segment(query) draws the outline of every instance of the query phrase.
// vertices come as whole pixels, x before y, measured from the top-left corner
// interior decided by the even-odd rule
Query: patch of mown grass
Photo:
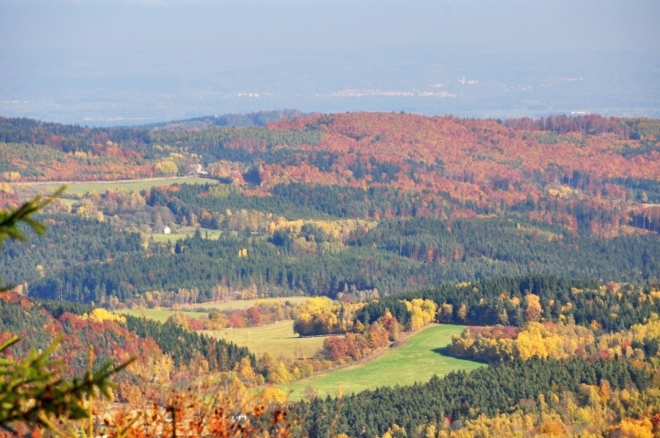
[[[293,332],[293,321],[285,320],[277,323],[245,328],[202,331],[204,333],[219,338],[223,338],[240,346],[245,346],[258,355],[268,352],[277,358],[281,355],[292,357],[312,357],[322,348],[325,337],[308,337],[302,338]],[[212,303],[203,303],[186,306],[178,310],[168,309],[136,309],[118,311],[117,313],[127,314],[138,317],[143,317],[164,323],[171,316],[177,313],[181,313],[190,318],[198,319],[207,316],[209,312],[216,309],[221,311],[246,309],[253,306],[259,302],[270,302],[289,301],[298,304],[310,298],[297,296],[293,297],[270,298]],[[209,311],[194,311],[185,309],[204,309]]]
[[[258,355],[268,352],[276,358],[282,355],[292,357],[312,357],[322,348],[325,337],[308,337],[302,338],[293,333],[293,321],[287,320],[275,324],[271,324],[255,327],[235,329],[227,329],[215,331],[208,331],[204,333],[233,342],[238,345],[247,347],[252,352]]]
[[[184,306],[179,309],[127,309],[116,312],[127,314],[138,317],[143,316],[157,321],[164,322],[171,316],[177,313],[182,313],[191,318],[198,319],[204,316],[208,316],[208,313],[214,310],[224,311],[229,310],[241,310],[250,308],[259,302],[270,302],[289,301],[294,304],[299,304],[310,298],[308,297],[296,296],[292,297],[264,298],[260,299],[230,301],[226,302],[202,303]],[[281,321],[282,325],[275,329],[274,337],[282,339],[284,335],[294,336],[292,327],[293,321]],[[228,332],[230,337],[234,333],[241,336],[245,336],[243,331],[256,330],[267,330],[266,327],[276,326],[271,324],[254,328],[232,329],[228,329],[219,331],[223,333]],[[205,309],[205,311],[195,311],[198,309]]]
[[[190,312],[175,310],[151,309],[127,309],[116,312],[122,314],[126,314],[137,317],[144,317],[160,322],[166,322],[169,317],[177,313],[182,313],[186,316],[194,319],[198,319],[209,314],[205,313],[199,312]]]
[[[75,182],[67,183],[67,189],[63,195],[71,195],[84,194],[92,190],[102,194],[109,190],[125,189],[129,191],[140,191],[149,189],[156,186],[167,186],[177,184],[217,184],[219,181],[207,178],[191,177],[184,177],[182,178],[170,178],[117,182]],[[62,184],[54,183],[53,184],[35,185],[35,187],[43,188],[46,193],[51,192]]]
[[[335,395],[340,384],[345,395],[383,386],[410,385],[416,382],[426,382],[434,375],[442,376],[452,371],[464,370],[469,371],[485,365],[480,363],[456,358],[445,355],[438,351],[449,344],[453,334],[460,334],[464,327],[455,325],[437,325],[422,331],[409,338],[404,345],[386,352],[376,359],[368,363],[334,371],[287,385],[281,385],[280,388],[290,393],[290,399],[296,401],[303,397],[305,389],[310,385],[319,396]]]
[[[253,306],[259,302],[271,303],[274,302],[284,302],[288,301],[294,304],[299,304],[311,298],[307,296],[292,296],[290,297],[282,297],[266,298],[247,300],[242,300],[222,302],[204,303],[189,305],[182,308],[187,308],[185,307],[216,309],[221,311],[228,310],[237,310],[246,309]]]
[[[152,239],[156,242],[161,243],[170,241],[171,242],[175,242],[177,241],[193,235],[197,229],[196,227],[188,226],[184,227],[180,227],[176,232],[172,232],[168,234],[156,233],[146,234],[148,239]],[[222,235],[222,231],[213,229],[199,228],[202,237],[217,240]]]

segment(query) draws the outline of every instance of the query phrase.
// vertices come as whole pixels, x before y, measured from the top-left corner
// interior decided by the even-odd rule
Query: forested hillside
[[[200,119],[136,128],[94,129],[4,118],[0,127],[4,142],[3,178],[13,183],[1,185],[4,202],[10,206],[40,187],[18,184],[26,180],[95,179],[198,174],[220,180],[219,184],[156,186],[141,192],[92,190],[50,207],[48,222],[55,231],[45,241],[9,244],[0,272],[12,283],[25,283],[32,296],[83,302],[107,302],[111,296],[127,301],[151,290],[197,289],[201,300],[210,298],[216,285],[239,291],[255,286],[265,295],[307,294],[332,296],[374,289],[384,296],[422,287],[502,276],[548,274],[613,281],[647,281],[659,278],[658,238],[660,183],[659,123],[655,120],[586,116],[494,121],[377,113],[302,116],[295,111]],[[185,240],[149,241],[149,236],[166,228],[198,227],[202,232]],[[205,242],[206,229],[220,232],[220,239]],[[110,174],[115,164],[124,173]]]
[[[288,383],[352,363],[358,367],[432,323],[460,324],[450,345],[438,345],[434,352],[491,364],[472,373],[455,373],[407,388],[387,388],[321,400],[310,387],[301,403],[288,405],[289,433],[311,436],[414,436],[453,437],[510,435],[651,436],[630,434],[637,429],[657,434],[660,427],[658,379],[660,328],[660,121],[586,116],[494,121],[388,113],[312,114],[284,111],[235,116],[208,117],[139,127],[91,128],[0,117],[0,204],[7,209],[37,194],[52,192],[60,181],[72,181],[72,189],[50,204],[36,218],[49,228],[46,236],[3,242],[0,276],[13,292],[0,300],[2,340],[19,333],[26,340],[10,354],[23,356],[29,348],[44,349],[59,333],[64,336],[58,357],[70,357],[72,374],[84,372],[86,345],[93,344],[98,362],[137,356],[137,363],[119,377],[119,400],[132,408],[153,399],[161,413],[173,408],[160,389],[176,392],[188,387],[204,388],[192,406],[209,402],[211,387],[244,401],[225,400],[223,421],[236,425],[243,414],[269,427],[257,402],[248,401],[247,387]],[[231,339],[246,341],[285,320],[294,331],[283,342],[317,339],[315,352],[303,354],[299,345],[289,355],[255,354],[222,339],[223,330],[244,330]],[[304,295],[313,298],[302,303],[260,301],[240,309],[215,309],[232,301]],[[285,392],[266,387],[263,402],[280,415]],[[161,316],[165,324],[124,314],[129,311]],[[142,180],[138,189],[120,179]]]
[[[141,318],[115,315],[104,309],[54,302],[35,303],[14,294],[2,294],[0,301],[0,333],[4,342],[11,334],[19,335],[23,340],[11,350],[11,356],[23,357],[29,349],[44,350],[57,338],[61,337],[62,341],[55,357],[66,361],[68,377],[80,375],[88,368],[87,346],[93,346],[96,366],[108,361],[122,362],[133,356],[137,357],[137,363],[117,376],[122,385],[119,394],[123,399],[131,398],[135,401],[135,390],[130,388],[137,385],[143,391],[147,390],[146,383],[154,377],[167,381],[178,372],[189,371],[193,376],[202,370],[231,371],[244,357],[256,365],[255,357],[245,349],[226,342],[185,330],[172,323],[161,324]]]
[[[540,216],[553,216],[557,208],[575,208],[581,199],[603,198],[599,209],[618,216],[618,205],[603,201],[621,196],[652,200],[657,197],[658,153],[658,122],[650,119],[606,119],[598,116],[550,117],[534,121],[526,119],[505,121],[465,120],[449,117],[430,118],[403,114],[365,113],[312,116],[276,121],[265,127],[254,127],[260,121],[291,118],[299,114],[259,114],[233,125],[254,125],[237,128],[221,117],[204,119],[196,126],[190,121],[152,127],[103,129],[43,123],[24,119],[2,119],[1,132],[4,180],[111,179],[163,175],[189,170],[184,168],[190,159],[205,166],[220,162],[216,171],[219,177],[233,162],[253,171],[253,181],[266,189],[288,182],[322,185],[394,187],[426,193],[423,207],[431,213],[448,213],[437,199],[431,204],[427,194],[439,194],[475,208],[501,209],[523,204]],[[607,223],[620,222],[621,217],[613,217]]]
[[[482,278],[536,273],[600,279],[607,281],[648,281],[660,277],[660,258],[658,236],[621,236],[607,240],[577,236],[534,223],[522,224],[494,219],[466,219],[448,220],[434,219],[384,220],[370,230],[356,229],[338,237],[329,236],[312,223],[300,226],[300,231],[228,232],[217,239],[205,239],[203,233],[173,243],[143,242],[137,232],[113,232],[110,223],[58,215],[49,217],[53,232],[46,237],[29,243],[12,242],[6,245],[0,272],[9,283],[28,283],[27,290],[34,297],[82,302],[107,302],[112,296],[124,301],[136,298],[148,291],[164,290],[197,289],[199,302],[212,299],[214,287],[221,285],[233,290],[241,290],[255,285],[263,295],[290,295],[302,291],[310,295],[356,294],[360,291],[377,289],[382,296],[442,284],[478,280]]]
[[[434,431],[442,431],[444,423],[446,432],[462,428],[469,420],[482,419],[515,410],[516,405],[525,413],[538,409],[536,399],[541,404],[554,399],[553,405],[559,405],[559,394],[566,398],[586,387],[587,395],[602,382],[607,380],[610,392],[634,387],[643,390],[651,385],[651,374],[626,360],[589,362],[581,358],[563,362],[549,360],[497,365],[473,371],[469,374],[459,373],[451,374],[442,379],[434,378],[428,383],[402,388],[383,388],[337,399],[315,400],[310,403],[302,403],[295,407],[294,414],[306,418],[305,429],[312,436],[323,436],[343,433],[349,436],[381,436],[400,427],[399,433],[409,435],[423,434],[430,425]],[[571,430],[562,423],[558,422],[567,433]],[[471,428],[473,433],[485,432],[483,427],[478,431]]]
[[[336,209],[336,204],[321,207],[327,213],[369,217],[416,216],[460,217],[466,215],[520,212],[530,217],[605,236],[620,233],[620,226],[631,225],[656,230],[658,210],[652,205],[660,196],[658,181],[660,146],[658,121],[647,119],[606,119],[599,116],[553,117],[537,120],[519,119],[501,122],[486,120],[466,120],[450,117],[431,118],[404,114],[366,113],[309,116],[290,119],[298,114],[263,115],[264,120],[283,118],[266,126],[254,126],[259,114],[235,125],[254,125],[245,127],[222,126],[231,123],[212,118],[196,125],[182,122],[153,127],[104,129],[43,123],[24,119],[3,118],[0,127],[1,176],[5,181],[102,180],[187,174],[199,163],[212,176],[243,187],[251,195],[280,193],[287,197],[332,195],[313,191],[340,186],[347,192],[340,199],[363,201],[362,211]],[[303,184],[293,191],[281,184]],[[370,189],[367,193],[354,189]]]

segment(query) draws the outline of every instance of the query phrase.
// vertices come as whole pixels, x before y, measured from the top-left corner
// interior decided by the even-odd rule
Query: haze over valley
[[[509,0],[493,3],[478,0],[434,2],[429,0],[373,2],[260,1],[106,1],[101,3],[34,0],[30,2],[6,1],[0,4],[0,112],[5,115],[87,125],[130,125],[202,116],[293,108],[304,112],[403,111],[427,115],[452,114],[463,117],[500,118],[578,113],[638,117],[658,117],[660,96],[660,53],[655,43],[660,37],[654,18],[660,15],[657,2],[638,0],[627,6],[615,0],[571,2],[537,1],[526,3]]]

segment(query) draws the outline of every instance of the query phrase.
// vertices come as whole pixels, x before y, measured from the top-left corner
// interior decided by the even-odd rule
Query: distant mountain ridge
[[[215,116],[204,116],[168,122],[162,122],[135,126],[131,128],[144,129],[183,130],[188,129],[205,129],[216,126],[227,127],[241,127],[264,126],[270,123],[280,120],[289,120],[305,116],[305,113],[295,110],[275,110],[271,111],[261,111],[244,114],[226,114]]]

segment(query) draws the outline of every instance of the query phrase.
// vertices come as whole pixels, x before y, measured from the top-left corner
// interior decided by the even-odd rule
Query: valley
[[[72,378],[83,374],[88,366],[135,361],[114,376],[117,418],[105,420],[116,430],[149,402],[161,418],[168,418],[171,400],[187,400],[181,414],[191,428],[198,410],[212,399],[263,428],[285,423],[305,436],[418,436],[453,437],[495,429],[503,436],[527,430],[603,434],[639,426],[652,431],[659,397],[652,383],[659,363],[660,265],[660,121],[583,115],[497,121],[387,113],[305,114],[285,111],[241,116],[206,117],[141,127],[87,128],[23,119],[0,118],[0,203],[4,211],[30,212],[5,216],[0,275],[10,290],[0,297],[0,339],[23,338],[8,348],[9,357],[22,357],[61,338],[61,347],[50,354],[67,362],[61,373]],[[48,199],[61,180],[71,181],[61,198]],[[217,424],[238,424],[234,418],[218,411]],[[289,419],[264,420],[286,410]],[[93,405],[105,410],[109,401],[99,398]],[[200,169],[209,173],[203,178],[188,175]]]
[[[282,387],[289,395],[290,400],[299,400],[306,396],[306,388],[311,387],[316,395],[323,398],[341,393],[348,395],[369,389],[373,390],[379,387],[389,387],[404,386],[426,382],[435,375],[441,377],[453,371],[470,371],[484,365],[473,361],[458,359],[445,355],[439,351],[451,342],[452,335],[458,335],[464,327],[449,325],[433,325],[407,338],[401,346],[385,351],[376,358],[364,364],[351,365],[347,368],[329,372]]]

